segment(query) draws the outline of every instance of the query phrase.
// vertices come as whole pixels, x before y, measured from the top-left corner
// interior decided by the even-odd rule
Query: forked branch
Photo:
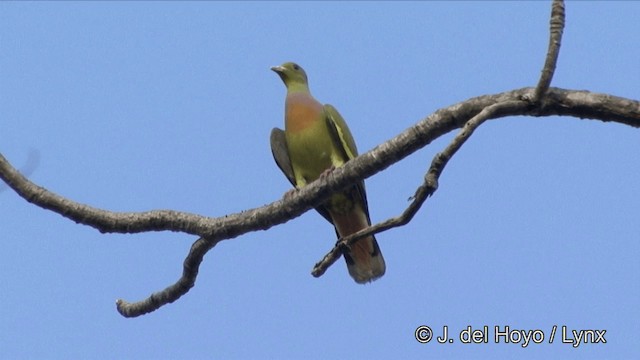
[[[427,173],[424,178],[424,182],[418,188],[412,197],[412,201],[402,214],[361,230],[338,240],[334,248],[327,253],[322,260],[315,264],[311,274],[316,277],[323,275],[327,268],[340,258],[343,251],[367,235],[378,233],[409,223],[427,199],[437,190],[439,178],[447,163],[470,137],[477,127],[489,119],[497,117],[502,113],[516,111],[520,107],[526,108],[528,104],[522,101],[509,101],[501,103],[496,103],[487,107],[468,121],[444,150],[436,154]]]
[[[543,67],[540,78],[533,97],[533,102],[539,102],[548,90],[550,86],[555,71],[560,49],[561,41],[565,24],[565,13],[564,2],[561,0],[553,0],[550,24],[550,31],[548,48],[544,66]]]
[[[439,178],[447,163],[472,134],[475,129],[485,121],[502,111],[509,111],[511,107],[527,106],[526,102],[508,101],[504,103],[496,103],[489,105],[469,120],[458,134],[446,148],[435,156],[421,186],[417,189],[412,202],[402,214],[361,230],[338,240],[335,246],[313,268],[312,275],[316,277],[320,276],[341,256],[343,252],[360,239],[368,235],[378,233],[407,224],[431,195],[437,190]],[[552,7],[549,44],[546,59],[538,84],[535,89],[531,102],[534,106],[538,106],[544,95],[548,92],[553,75],[555,71],[565,20],[564,4],[562,0],[554,0]]]
[[[492,95],[479,96],[437,111],[390,140],[348,162],[328,175],[296,191],[294,195],[261,207],[217,218],[168,210],[122,213],[106,211],[72,201],[31,182],[21,174],[0,154],[0,177],[20,196],[39,207],[53,211],[78,223],[93,227],[101,232],[134,233],[153,231],[173,231],[198,236],[184,262],[182,275],[176,283],[161,291],[151,294],[147,299],[132,303],[122,300],[117,300],[117,309],[123,316],[134,317],[151,312],[178,299],[194,286],[204,255],[220,241],[233,238],[251,231],[264,230],[292,219],[320,204],[333,193],[371,176],[412,154],[448,132],[462,128],[452,142],[434,158],[421,186],[417,190],[409,207],[398,218],[393,218],[345,238],[317,266],[314,275],[319,276],[341,254],[340,247],[352,244],[359,237],[408,223],[426,200],[438,187],[438,179],[446,165],[477,127],[487,120],[510,116],[546,116],[557,115],[616,122],[638,128],[640,124],[640,102],[604,94],[553,88],[549,87],[556,63],[564,21],[564,7],[561,1],[555,1],[553,5],[549,51],[539,84],[536,88],[525,88]]]
[[[524,88],[499,94],[476,97],[437,111],[397,136],[352,160],[327,176],[304,187],[292,196],[265,206],[217,218],[212,218],[175,212],[155,211],[136,213],[116,213],[98,209],[107,220],[112,215],[117,217],[113,223],[105,221],[106,226],[100,231],[130,233],[148,231],[177,231],[191,234],[190,228],[200,236],[185,259],[183,275],[175,284],[139,303],[130,304],[123,300],[118,301],[118,309],[125,316],[135,316],[147,313],[175,300],[187,292],[195,281],[197,270],[205,253],[220,241],[233,238],[248,232],[267,229],[290,220],[319,204],[331,194],[385,169],[452,130],[464,126],[466,122],[491,105],[512,102],[527,103],[536,89]],[[541,110],[531,106],[518,106],[495,113],[489,118],[498,118],[508,116],[546,116],[557,115],[616,122],[638,128],[640,124],[640,102],[604,94],[550,88],[545,99],[545,107]],[[75,209],[76,203],[32,183],[18,172],[4,157],[0,154],[0,177],[23,198],[39,206],[70,218],[69,214],[74,213],[73,221],[98,228],[89,208]]]

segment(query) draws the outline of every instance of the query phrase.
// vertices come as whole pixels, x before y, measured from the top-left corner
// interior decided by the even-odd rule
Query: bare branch
[[[158,210],[143,212],[112,212],[77,203],[49,191],[31,182],[23,176],[0,154],[0,177],[24,199],[40,207],[53,211],[74,221],[96,228],[101,232],[134,233],[153,231],[169,231],[182,232],[206,238],[229,239],[251,231],[264,230],[298,216],[320,203],[333,192],[340,190],[353,183],[369,177],[418,150],[440,136],[464,125],[466,121],[487,107],[497,103],[530,98],[533,88],[524,88],[498,94],[476,97],[440,110],[419,122],[394,138],[350,161],[325,178],[314,182],[296,192],[296,196],[261,207],[217,218],[206,217],[178,211]],[[612,121],[636,127],[640,127],[638,102],[610,95],[550,88],[544,108],[540,109],[533,105],[526,109],[519,109],[503,116],[525,115],[532,116],[562,115],[606,121]]]
[[[37,168],[40,161],[40,152],[36,149],[30,148],[28,154],[26,164],[21,168],[20,172],[24,174],[27,177],[31,175],[35,170]],[[9,187],[4,183],[0,183],[0,192],[5,190]]]
[[[343,240],[314,267],[313,275],[317,277],[322,275],[327,268],[341,256],[343,244],[347,241],[352,244],[356,236],[362,237],[369,232],[376,233],[408,223],[413,217],[423,203],[438,187],[438,179],[447,162],[480,124],[489,119],[518,114],[526,115],[528,111],[539,116],[539,111],[531,108],[529,102],[520,101],[534,90],[530,88],[508,93],[509,96],[496,95],[493,105],[484,97],[475,98],[439,111],[399,135],[337,169],[323,180],[316,181],[295,193],[292,197],[281,203],[284,207],[295,198],[306,196],[307,191],[321,190],[328,185],[330,190],[342,186],[348,186],[351,182],[342,183],[341,179],[352,174],[350,168],[355,168],[357,179],[370,176],[358,172],[363,168],[368,171],[368,166],[364,159],[380,159],[382,163],[376,172],[381,170],[409,155],[411,152],[396,154],[407,150],[408,143],[400,142],[406,136],[413,136],[410,141],[420,141],[426,144],[433,140],[430,136],[437,136],[419,127],[429,121],[433,122],[450,121],[472,115],[477,108],[475,102],[487,106],[470,120],[446,149],[434,157],[431,167],[425,178],[425,182],[417,190],[412,204],[404,211],[399,220],[393,218],[357,233]],[[565,104],[571,104],[572,109],[580,109],[580,116],[593,115],[604,121],[608,119],[636,127],[640,127],[640,102],[585,92],[569,92],[562,90],[554,90],[550,99],[550,105],[545,106],[549,116],[555,111],[566,110]],[[118,300],[118,311],[125,316],[138,316],[155,310],[163,305],[174,301],[187,292],[194,284],[198,268],[205,253],[219,241],[199,239],[192,248],[184,263],[183,275],[178,282],[159,293],[153,294],[145,300],[132,304]],[[314,194],[310,201],[315,205],[319,202]],[[594,112],[594,108],[608,109],[605,113],[598,111]],[[382,155],[388,146],[392,148],[386,155]],[[264,208],[275,211],[273,204]],[[244,213],[257,212],[262,209],[255,209]],[[260,219],[258,214],[251,219]],[[246,227],[252,227],[249,222]]]
[[[50,210],[79,223],[93,227],[104,233],[110,232],[131,233],[168,230],[197,235],[204,231],[202,227],[205,217],[198,215],[168,210],[159,210],[137,213],[129,212],[125,213],[113,212],[99,209],[67,199],[33,183],[21,174],[0,153],[0,177],[19,195],[29,202],[42,208]]]
[[[392,139],[348,162],[325,177],[314,182],[297,191],[294,195],[262,207],[217,218],[165,210],[136,213],[116,213],[90,207],[64,198],[32,183],[23,176],[0,155],[0,177],[22,197],[40,207],[51,210],[74,221],[94,227],[103,232],[133,233],[147,231],[173,231],[199,235],[200,239],[195,242],[185,261],[182,277],[172,286],[138,303],[128,303],[122,300],[118,300],[118,309],[124,316],[135,316],[150,312],[179,298],[193,286],[204,254],[220,241],[233,238],[248,232],[267,229],[290,220],[319,204],[333,193],[383,170],[447,133],[466,124],[468,120],[492,105],[530,100],[535,88],[525,88],[497,94],[476,97],[437,111]],[[531,103],[494,113],[489,119],[507,116],[543,116],[560,115],[616,122],[640,128],[640,102],[604,94],[550,88],[542,108]]]
[[[116,302],[118,312],[125,317],[136,317],[156,310],[162,306],[175,301],[185,294],[195,285],[195,281],[198,274],[199,268],[204,256],[217,242],[209,241],[200,237],[192,246],[188,255],[183,264],[183,273],[180,279],[174,284],[157,293],[154,293],[144,300],[133,303],[127,302],[119,298]]]
[[[507,101],[507,102],[490,105],[468,121],[445,149],[434,156],[432,163],[425,177],[422,185],[418,187],[411,203],[399,216],[391,218],[340,239],[332,249],[313,267],[312,274],[315,278],[323,275],[326,271],[341,255],[344,250],[350,247],[365,236],[382,232],[409,223],[428,197],[432,196],[438,187],[438,180],[447,163],[473,133],[475,129],[487,120],[498,116],[503,112],[512,112],[521,107],[527,108],[528,104],[522,101]]]
[[[550,24],[550,36],[547,54],[544,66],[537,86],[532,101],[537,103],[545,95],[549,88],[555,71],[560,48],[563,31],[565,24],[565,13],[564,2],[561,0],[553,0]]]
[[[183,263],[183,273],[177,282],[139,302],[130,303],[121,299],[116,301],[117,309],[124,317],[136,317],[156,310],[166,304],[176,301],[194,286],[204,255],[220,241],[233,238],[248,232],[267,229],[290,220],[321,203],[332,194],[385,169],[452,130],[462,128],[448,146],[434,157],[422,184],[417,189],[412,202],[401,214],[339,240],[335,247],[314,267],[312,274],[317,277],[322,275],[330,265],[338,259],[345,248],[351,246],[362,237],[406,224],[414,217],[426,200],[437,190],[439,177],[449,161],[478,127],[487,120],[508,116],[543,116],[560,115],[616,122],[638,128],[640,124],[640,102],[604,94],[550,88],[557,62],[565,21],[564,1],[554,0],[552,6],[548,51],[538,84],[535,88],[525,88],[493,95],[480,96],[437,111],[392,139],[348,162],[343,166],[297,191],[293,195],[265,206],[217,218],[206,217],[190,213],[167,210],[122,213],[103,210],[69,200],[31,182],[21,174],[0,154],[0,177],[20,196],[39,207],[50,210],[79,223],[94,227],[101,232],[135,233],[151,231],[176,231],[198,236]]]

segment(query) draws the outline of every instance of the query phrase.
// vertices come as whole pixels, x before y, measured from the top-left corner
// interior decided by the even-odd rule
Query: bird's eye
[[[301,68],[296,64],[294,64],[293,67],[293,69],[297,71],[298,70]]]

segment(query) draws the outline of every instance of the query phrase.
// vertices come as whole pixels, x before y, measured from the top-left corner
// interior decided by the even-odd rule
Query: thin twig
[[[553,0],[550,22],[550,31],[548,49],[544,66],[542,70],[541,75],[532,100],[535,103],[539,102],[549,89],[556,68],[565,22],[565,13],[564,2],[561,0]]]
[[[181,277],[177,282],[158,292],[152,294],[146,299],[132,304],[119,298],[116,302],[118,312],[125,317],[136,317],[156,310],[162,306],[175,301],[188,292],[194,285],[199,271],[199,267],[203,260],[204,256],[217,242],[199,238],[192,246],[188,255],[183,263],[183,273]]]
[[[357,241],[368,235],[379,233],[409,223],[427,199],[437,190],[439,177],[449,161],[479,126],[487,120],[499,116],[505,112],[515,111],[519,108],[528,107],[527,103],[520,101],[509,101],[491,105],[487,107],[468,121],[444,150],[436,154],[427,173],[424,178],[423,184],[419,186],[412,198],[412,203],[399,216],[391,218],[340,239],[332,249],[313,267],[312,275],[319,278],[340,256],[344,249],[351,247]]]

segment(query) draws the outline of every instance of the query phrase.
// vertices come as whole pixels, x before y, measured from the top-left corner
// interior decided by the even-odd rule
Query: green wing
[[[345,162],[356,157],[358,154],[355,142],[351,133],[345,121],[336,109],[331,105],[325,103],[324,108],[325,116],[329,130],[331,136],[335,146],[343,153]]]
[[[357,148],[353,137],[346,123],[337,110],[331,105],[325,103],[324,108],[328,130],[334,144],[341,152],[345,161],[345,162],[354,158],[358,155]],[[354,187],[347,190],[345,194],[351,197],[353,200],[361,203],[368,219],[370,225],[370,219],[364,181],[359,181]]]

